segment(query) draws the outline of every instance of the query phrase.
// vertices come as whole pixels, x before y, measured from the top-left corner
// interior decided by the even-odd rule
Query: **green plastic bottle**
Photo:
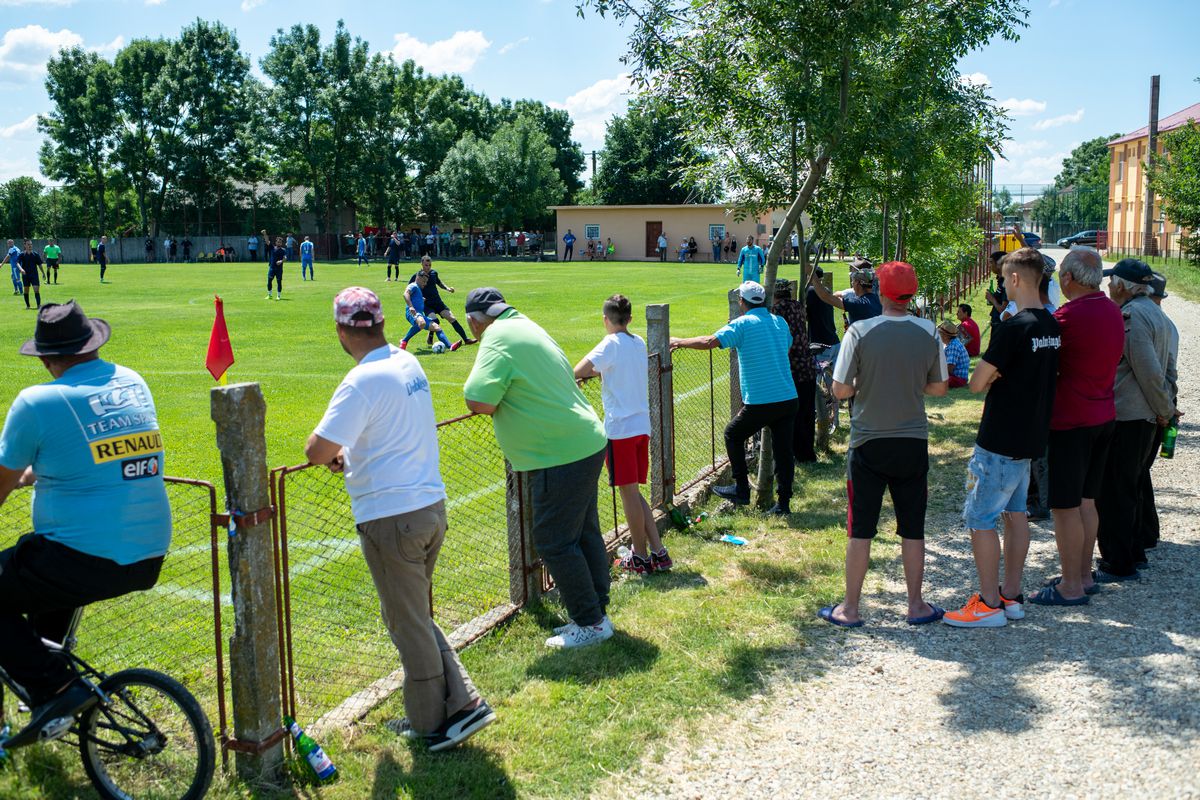
[[[1159,456],[1164,459],[1172,459],[1174,454],[1178,432],[1178,417],[1172,419],[1164,431],[1163,440]]]
[[[295,720],[288,716],[284,716],[285,726],[294,738],[297,752],[306,760],[319,782],[327,783],[333,780],[337,774],[336,767],[318,744],[304,732]]]

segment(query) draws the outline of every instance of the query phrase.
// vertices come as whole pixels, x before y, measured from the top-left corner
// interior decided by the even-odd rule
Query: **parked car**
[[[1042,240],[1039,235],[1031,232],[1023,231],[1022,235],[1027,246],[1035,248],[1040,248],[1042,245]]]
[[[1097,244],[1097,230],[1085,230],[1066,237],[1062,238],[1057,241],[1057,246],[1063,248],[1069,248],[1074,245],[1088,246],[1095,247]]]

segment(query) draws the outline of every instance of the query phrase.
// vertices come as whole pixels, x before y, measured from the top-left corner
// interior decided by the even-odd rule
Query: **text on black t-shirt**
[[[1016,459],[1039,458],[1045,454],[1056,384],[1058,359],[1061,338],[1059,325],[1050,313],[1041,307],[1022,310],[1009,319],[994,326],[990,343],[982,358],[996,368],[999,374],[988,390],[976,441],[979,446],[991,452]]]

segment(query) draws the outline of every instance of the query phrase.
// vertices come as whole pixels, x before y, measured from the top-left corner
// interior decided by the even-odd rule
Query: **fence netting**
[[[288,707],[311,721],[324,718],[326,724],[341,724],[360,716],[398,686],[399,658],[382,621],[378,596],[361,549],[342,476],[319,467],[276,469],[278,516],[287,572],[286,617],[291,660]],[[505,465],[487,416],[468,416],[439,425],[440,469],[446,488],[449,525],[433,577],[432,613],[452,641],[460,645],[480,635],[511,613]]]
[[[710,476],[725,461],[723,431],[730,418],[730,377],[729,354],[725,352],[679,349],[673,354],[674,444],[677,491],[683,491]]]
[[[220,604],[228,612],[231,608],[226,554],[214,532],[213,519],[215,496],[211,483],[167,477],[166,486],[172,512],[173,540],[156,586],[149,590],[93,604],[86,608],[77,635],[76,652],[99,669],[109,673],[137,667],[159,670],[177,679],[195,695],[217,731],[223,730],[224,707],[221,695],[224,668],[220,660],[220,622],[214,602],[214,590],[221,591]],[[0,549],[11,547],[19,537],[32,531],[31,510],[33,490],[17,490],[0,507]]]

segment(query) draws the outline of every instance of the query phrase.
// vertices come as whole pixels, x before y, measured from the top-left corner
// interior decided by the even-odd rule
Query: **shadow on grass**
[[[412,770],[405,770],[388,751],[378,760],[370,795],[371,800],[391,800],[405,792],[415,800],[438,798],[472,798],[506,800],[517,796],[514,786],[498,760],[487,751],[467,744],[443,753],[431,753],[423,746],[415,743],[411,745],[413,757]]]
[[[626,673],[649,671],[660,656],[660,650],[657,645],[618,629],[611,639],[598,645],[570,650],[549,650],[526,669],[527,677],[577,684],[587,684],[605,681]]]
[[[808,564],[807,569],[802,569],[770,559],[751,557],[738,559],[737,566],[748,582],[757,590],[773,594],[798,594],[816,577],[827,577],[841,572],[841,562],[834,562],[815,560]]]
[[[768,688],[772,677],[778,670],[795,658],[797,646],[758,646],[738,644],[731,648],[722,669],[717,676],[717,684],[722,693],[735,700],[742,700],[764,691]]]
[[[672,568],[669,572],[657,572],[652,575],[643,577],[638,588],[644,591],[665,592],[677,590],[702,588],[709,585],[708,580],[700,573],[694,570]]]
[[[50,797],[93,798],[99,797],[90,783],[83,775],[77,748],[67,749],[65,742],[50,746],[44,745],[25,748],[8,755],[13,762],[6,767],[0,777],[5,782],[11,781],[16,784],[30,789],[29,797],[45,796]],[[0,783],[0,796],[9,796]]]

